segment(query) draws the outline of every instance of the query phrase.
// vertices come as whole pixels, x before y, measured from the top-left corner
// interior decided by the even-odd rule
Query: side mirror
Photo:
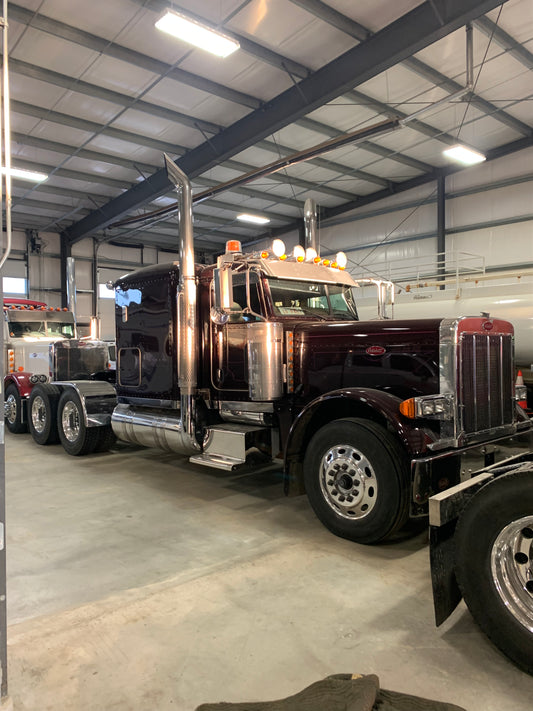
[[[214,269],[214,308],[222,312],[230,310],[233,302],[233,290],[232,269],[222,267]]]

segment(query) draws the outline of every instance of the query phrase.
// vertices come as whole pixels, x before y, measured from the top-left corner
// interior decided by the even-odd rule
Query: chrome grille
[[[466,433],[474,433],[513,423],[514,414],[512,357],[512,337],[508,334],[495,334],[463,333],[460,338],[458,357],[459,362],[458,399],[462,416],[462,430]]]

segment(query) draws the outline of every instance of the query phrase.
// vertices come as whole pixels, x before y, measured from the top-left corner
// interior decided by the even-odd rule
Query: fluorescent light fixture
[[[250,214],[241,214],[236,216],[238,220],[255,224],[262,225],[266,224],[270,222],[269,218],[259,216]]]
[[[220,57],[225,57],[237,50],[240,46],[238,42],[225,35],[179,13],[172,11],[167,11],[164,16],[154,24],[157,28],[188,43],[205,50]]]
[[[486,156],[479,152],[460,144],[457,144],[443,151],[443,154],[452,159],[465,165],[472,165],[486,161]]]
[[[9,172],[12,178],[17,178],[34,182],[41,182],[45,181],[49,177],[46,174],[38,172],[25,170],[23,169],[11,168]],[[2,174],[6,174],[7,170],[4,166],[1,169]]]

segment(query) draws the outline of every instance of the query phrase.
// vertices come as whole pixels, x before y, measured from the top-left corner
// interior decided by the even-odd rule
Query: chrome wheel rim
[[[40,395],[36,395],[32,402],[31,411],[31,419],[33,428],[38,434],[42,434],[44,430],[46,421],[46,406],[43,399]]]
[[[366,517],[373,509],[376,503],[378,489],[376,475],[370,462],[364,454],[351,445],[339,444],[329,449],[322,458],[320,465],[320,484],[322,493],[327,504],[341,517],[351,520],[356,520]]]
[[[11,393],[6,399],[4,405],[4,413],[5,417],[10,424],[15,424],[17,420],[17,404],[15,396]]]
[[[80,432],[80,414],[78,409],[74,403],[69,401],[64,404],[62,415],[62,427],[64,435],[69,442],[74,442],[78,439]]]
[[[517,621],[532,633],[533,631],[533,516],[526,516],[510,523],[502,530],[495,540],[491,552],[491,571],[496,588],[502,601]]]

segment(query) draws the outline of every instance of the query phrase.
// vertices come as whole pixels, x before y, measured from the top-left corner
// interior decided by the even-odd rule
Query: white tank
[[[403,319],[434,317],[478,316],[483,313],[510,321],[515,328],[515,363],[523,372],[524,377],[530,381],[533,379],[532,367],[533,361],[533,283],[526,278],[523,282],[510,285],[485,284],[481,282],[476,285],[468,283],[458,288],[439,290],[431,288],[417,288],[407,291],[403,290],[395,296],[394,318]],[[355,293],[360,320],[376,319],[376,294],[366,287],[359,296],[357,289]]]

